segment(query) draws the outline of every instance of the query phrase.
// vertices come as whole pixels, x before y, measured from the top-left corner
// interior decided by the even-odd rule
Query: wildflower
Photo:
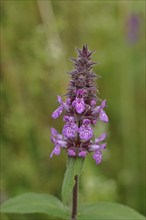
[[[83,158],[87,155],[87,151],[83,150],[81,150],[78,155],[79,157],[83,157]]]
[[[79,98],[75,97],[77,98],[72,102],[72,106],[75,107],[75,108],[77,112],[77,113],[82,114],[80,113],[84,112],[85,108],[85,103],[83,99],[84,98]]]
[[[64,104],[61,97],[62,96],[58,96],[57,100],[60,105],[52,114],[52,117],[55,119],[59,117],[62,113],[64,109],[67,110],[69,110],[70,99],[68,98]]]
[[[104,110],[103,109],[105,108],[106,104],[106,100],[105,100],[103,101],[102,101],[101,105],[96,107],[97,108],[94,108],[92,113],[93,115],[97,115],[97,118],[99,115],[100,120],[106,122],[107,124],[108,120],[108,117]]]
[[[82,126],[78,129],[79,135],[81,139],[86,141],[91,139],[93,135],[93,131],[90,125],[90,120],[88,119],[84,119],[83,122]]]
[[[140,25],[141,22],[139,14],[135,13],[133,13],[129,15],[127,19],[126,25],[127,37],[128,43],[134,44],[138,42],[140,35],[140,27],[141,23]]]
[[[65,141],[64,137],[57,132],[56,129],[52,128],[51,129],[51,140],[54,144],[55,146],[50,156],[52,158],[53,155],[56,154],[54,155],[59,155],[61,151],[61,148],[66,148],[67,146],[67,142]]]
[[[87,47],[88,46],[83,46],[82,50],[77,49],[78,53],[78,58],[76,59],[72,58],[74,65],[74,69],[69,73],[71,78],[70,82],[68,87],[67,98],[65,102],[63,102],[61,96],[58,96],[57,100],[60,105],[53,113],[52,116],[55,119],[59,117],[64,110],[64,115],[63,119],[65,123],[61,135],[53,128],[51,130],[51,139],[55,146],[50,156],[51,157],[54,155],[59,155],[63,147],[67,153],[69,157],[80,157],[85,158],[88,153],[93,153],[93,158],[96,162],[96,165],[100,163],[102,159],[102,150],[104,150],[106,146],[106,143],[103,143],[107,135],[104,133],[97,138],[93,139],[93,130],[92,126],[95,126],[98,121],[108,122],[108,117],[105,111],[106,104],[106,100],[103,100],[99,105],[99,99],[97,96],[97,90],[95,84],[96,74],[92,70],[94,64],[96,63],[91,61],[91,56],[93,52],[90,52]]]
[[[72,157],[76,156],[76,154],[74,150],[73,149],[69,149],[68,152],[69,157],[70,156],[74,156]]]
[[[71,138],[75,138],[77,135],[78,127],[76,123],[74,122],[74,118],[73,117],[69,117],[65,116],[64,119],[66,122],[66,124],[65,124],[63,129],[62,132],[65,137]]]

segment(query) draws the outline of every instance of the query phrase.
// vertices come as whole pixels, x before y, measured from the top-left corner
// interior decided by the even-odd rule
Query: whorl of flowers
[[[100,101],[97,95],[97,91],[95,83],[96,75],[92,70],[94,64],[96,63],[91,61],[91,56],[93,52],[88,51],[87,45],[81,50],[77,49],[78,51],[78,55],[77,59],[72,58],[74,65],[74,70],[70,72],[71,79],[69,85],[67,94],[67,98],[65,102],[62,101],[62,97],[58,96],[59,107],[53,112],[52,117],[55,119],[59,117],[64,110],[64,115],[63,119],[65,123],[61,135],[53,128],[51,128],[51,140],[55,146],[50,156],[51,158],[54,154],[59,155],[63,147],[70,157],[86,157],[87,154],[91,152],[93,153],[93,159],[96,161],[96,165],[100,163],[102,159],[102,150],[106,148],[106,143],[103,143],[106,137],[105,133],[101,134],[98,138],[94,138],[93,132],[93,128],[99,120],[108,123],[108,117],[103,109],[106,107],[106,100],[104,100],[98,105],[96,104]]]

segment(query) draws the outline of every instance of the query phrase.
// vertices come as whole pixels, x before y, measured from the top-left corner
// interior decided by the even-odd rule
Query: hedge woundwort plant
[[[61,135],[53,128],[51,128],[51,140],[55,145],[53,150],[50,156],[52,158],[53,155],[60,155],[61,149],[65,149],[69,157],[78,157],[85,158],[89,153],[93,153],[93,158],[98,165],[102,159],[102,150],[104,150],[106,146],[106,143],[103,143],[106,137],[105,132],[98,137],[94,139],[93,128],[98,122],[100,120],[107,123],[108,121],[108,117],[103,109],[106,107],[106,99],[101,102],[97,95],[97,90],[95,82],[97,75],[93,72],[92,68],[96,63],[91,61],[91,56],[94,51],[90,52],[86,46],[85,45],[82,50],[77,49],[78,53],[77,59],[72,58],[74,65],[74,69],[69,73],[71,78],[66,95],[67,97],[65,102],[63,102],[61,96],[58,96],[59,107],[53,112],[52,117],[55,119],[59,117],[64,110],[64,115],[63,119],[65,123]],[[77,210],[77,188],[78,176],[75,176],[75,183],[73,191],[73,198],[72,219],[75,219],[76,214]]]
[[[82,220],[89,219],[102,220],[106,219],[121,220],[127,219],[144,220],[145,217],[128,207],[119,204],[107,202],[85,205],[78,205],[78,182],[82,169],[84,160],[87,155],[91,153],[97,165],[102,161],[102,150],[104,150],[106,146],[105,140],[106,134],[104,133],[95,138],[93,132],[93,128],[99,121],[108,122],[108,117],[103,109],[106,107],[106,100],[101,101],[97,96],[97,91],[95,81],[97,76],[92,70],[92,68],[95,63],[91,61],[92,52],[88,50],[87,46],[83,46],[82,50],[78,50],[78,58],[73,60],[75,69],[69,73],[71,77],[66,96],[67,96],[65,103],[59,95],[58,98],[59,107],[53,112],[52,117],[55,119],[59,117],[64,111],[64,115],[63,119],[65,123],[61,135],[53,128],[51,128],[51,139],[55,146],[50,156],[52,158],[53,155],[59,155],[62,149],[64,149],[68,156],[67,167],[62,186],[62,202],[54,196],[48,194],[26,193],[15,197],[4,202],[1,207],[1,212],[6,213],[28,214],[31,213],[41,213],[46,214],[54,219],[73,220]],[[72,206],[71,211],[68,202],[71,201],[71,195],[72,197]]]
[[[64,115],[63,119],[65,123],[61,135],[53,128],[51,128],[51,139],[55,146],[50,156],[51,158],[54,154],[59,155],[62,148],[64,148],[67,153],[69,157],[81,157],[85,158],[88,153],[93,153],[93,158],[96,162],[96,165],[100,163],[102,159],[102,150],[106,148],[106,143],[102,143],[106,137],[105,133],[101,134],[98,138],[94,138],[93,130],[92,126],[95,126],[98,121],[108,122],[108,117],[103,109],[106,107],[106,100],[102,101],[98,106],[97,104],[101,101],[97,96],[97,91],[95,83],[96,75],[92,70],[92,66],[96,63],[91,61],[91,56],[93,52],[90,52],[87,47],[88,46],[83,46],[83,50],[78,50],[78,59],[73,59],[75,69],[69,73],[71,77],[68,89],[66,102],[63,102],[59,95],[58,98],[59,107],[53,112],[52,117],[55,119],[59,117],[64,110]]]

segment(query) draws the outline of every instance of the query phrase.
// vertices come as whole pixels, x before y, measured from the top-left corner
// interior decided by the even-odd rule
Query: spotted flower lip
[[[77,126],[75,125],[65,125],[62,131],[64,136],[68,138],[75,138],[77,135],[77,131],[76,133]]]
[[[84,112],[85,108],[85,103],[83,99],[84,98],[77,98],[72,102],[72,106],[75,107],[77,113],[82,114],[80,113]]]
[[[95,151],[97,152],[93,154],[93,158],[96,162],[97,166],[100,162],[101,164],[102,158],[102,153],[99,151]]]
[[[64,119],[66,123],[63,128],[62,132],[65,137],[70,138],[75,138],[77,135],[78,127],[76,123],[74,121],[74,117],[70,116],[71,117],[65,116],[64,115]]]
[[[92,153],[96,164],[99,164],[102,160],[102,152],[106,147],[106,143],[104,143],[106,137],[105,133],[101,134],[98,138],[94,138],[93,127],[100,121],[107,123],[109,120],[107,115],[105,111],[106,104],[106,100],[103,100],[100,104],[100,100],[97,96],[97,91],[95,82],[97,75],[92,71],[93,67],[96,63],[91,61],[91,56],[94,51],[89,51],[86,44],[81,50],[77,48],[78,55],[77,59],[72,58],[74,69],[69,73],[71,78],[68,88],[66,96],[66,101],[63,101],[62,97],[58,95],[57,100],[59,105],[56,110],[52,114],[52,118],[57,119],[62,113],[64,114],[63,118],[64,124],[62,131],[62,134],[60,134],[53,128],[51,128],[51,140],[54,144],[54,148],[50,156],[52,159],[53,155],[59,155],[62,149],[64,149],[69,157],[76,157],[85,158],[88,154]]]

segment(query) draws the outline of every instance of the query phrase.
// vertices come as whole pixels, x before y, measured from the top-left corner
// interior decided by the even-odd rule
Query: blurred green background
[[[61,187],[65,170],[66,156],[64,152],[58,157],[48,158],[54,146],[50,141],[50,127],[56,127],[60,133],[63,125],[62,119],[54,120],[50,117],[53,111],[58,105],[55,100],[58,94],[65,95],[69,79],[66,72],[72,70],[72,64],[69,60],[70,57],[76,57],[75,47],[81,48],[83,44],[88,43],[89,49],[97,51],[93,56],[93,61],[97,61],[101,64],[94,67],[94,71],[101,76],[97,82],[100,93],[100,98],[107,99],[108,106],[107,111],[110,121],[108,126],[101,123],[95,130],[95,134],[101,133],[101,130],[107,130],[108,136],[108,143],[107,150],[104,154],[104,159],[101,165],[97,166],[90,155],[86,160],[83,173],[80,182],[80,202],[90,203],[100,201],[110,201],[123,203],[145,214],[145,167],[144,142],[145,144],[144,105],[145,75],[144,70],[145,42],[144,37],[145,1],[79,1],[59,0],[49,1],[39,0],[15,1],[1,0],[1,7],[1,88],[1,105],[2,124],[1,149],[1,174],[0,197],[2,202],[11,197],[30,191],[41,193],[49,193],[61,198]],[[29,215],[25,216],[9,215],[1,218],[5,219],[34,220],[47,219],[47,216]]]

